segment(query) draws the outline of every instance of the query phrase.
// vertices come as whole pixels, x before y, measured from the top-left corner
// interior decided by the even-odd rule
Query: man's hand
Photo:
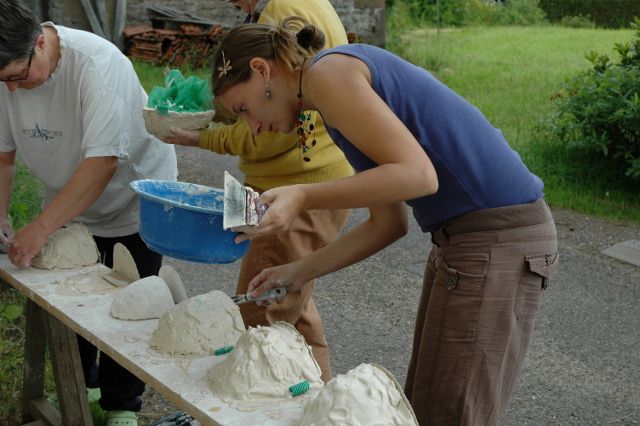
[[[48,237],[42,225],[37,220],[29,224],[19,230],[10,242],[10,246],[8,252],[10,261],[19,268],[24,268],[29,267],[34,256],[43,248],[47,241]]]

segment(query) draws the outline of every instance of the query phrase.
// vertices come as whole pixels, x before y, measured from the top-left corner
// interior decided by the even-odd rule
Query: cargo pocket
[[[436,258],[435,262],[437,278],[437,282],[443,282],[447,290],[455,290],[461,282],[460,290],[466,293],[471,293],[478,292],[481,288],[485,280],[489,259],[489,254],[482,252],[471,252],[467,253],[463,252],[456,252],[447,254]]]
[[[545,253],[525,256],[525,269],[519,283],[516,298],[515,309],[515,313],[518,320],[531,320],[534,318],[539,306],[539,299],[542,292],[548,285],[550,279],[557,265],[559,256],[558,253]]]
[[[482,273],[478,274],[469,272],[485,272],[488,264],[488,254],[462,254],[456,253],[455,259],[451,259],[440,256],[436,259],[436,271],[434,285],[430,298],[427,322],[429,326],[429,333],[456,340],[472,338],[475,334],[480,306],[487,274]],[[457,267],[450,266],[449,262]]]

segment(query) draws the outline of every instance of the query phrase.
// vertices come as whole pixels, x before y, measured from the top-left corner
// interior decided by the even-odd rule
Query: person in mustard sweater
[[[239,169],[245,174],[245,184],[261,192],[280,186],[328,181],[353,175],[353,171],[340,149],[335,145],[327,133],[320,116],[314,112],[305,112],[305,128],[300,138],[296,131],[287,134],[277,133],[277,129],[252,129],[244,119],[231,124],[198,131],[171,129],[175,135],[164,139],[167,143],[198,147],[222,154],[239,156]],[[306,211],[295,219],[290,230],[282,234],[254,239],[242,262],[236,290],[238,294],[246,293],[249,281],[265,268],[294,261],[334,241],[339,235],[349,215],[349,210]],[[282,319],[294,325],[312,348],[325,382],[331,378],[329,350],[325,339],[322,321],[312,297],[313,281],[300,291],[287,294],[283,303],[260,306],[252,303],[239,305],[246,326],[267,325]],[[246,21],[275,25],[289,16],[299,15],[312,22],[325,32],[327,48],[347,44],[346,32],[337,14],[328,0],[272,0],[268,1],[239,0],[231,2],[248,13]],[[270,98],[271,90],[268,86],[264,88],[266,100]]]

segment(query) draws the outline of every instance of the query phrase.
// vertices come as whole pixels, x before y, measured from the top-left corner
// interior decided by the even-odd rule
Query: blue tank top
[[[543,182],[527,169],[517,152],[510,148],[501,131],[492,126],[478,109],[439,81],[424,69],[414,65],[387,51],[370,45],[350,44],[322,51],[314,58],[313,63],[330,54],[346,54],[362,60],[370,70],[373,89],[400,119],[415,137],[432,161],[438,176],[439,189],[435,194],[406,201],[412,208],[414,216],[424,233],[435,230],[445,221],[471,211],[533,202],[542,196]],[[324,123],[329,133],[355,169],[361,171],[376,167],[375,163],[356,148],[336,129]]]

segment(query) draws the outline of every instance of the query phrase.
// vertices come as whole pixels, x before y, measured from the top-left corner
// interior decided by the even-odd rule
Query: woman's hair
[[[37,36],[42,32],[39,20],[34,15],[31,11],[24,6],[20,0],[0,0],[0,69],[4,68],[12,62],[16,60],[25,59],[30,56],[34,48]]]
[[[251,79],[250,60],[257,57],[267,60],[273,60],[291,72],[300,68],[304,58],[314,54],[325,46],[325,37],[321,30],[309,24],[303,17],[293,16],[285,19],[279,27],[259,24],[246,24],[237,26],[229,31],[222,41],[214,56],[212,75],[212,91],[215,96],[219,96],[231,87]]]

